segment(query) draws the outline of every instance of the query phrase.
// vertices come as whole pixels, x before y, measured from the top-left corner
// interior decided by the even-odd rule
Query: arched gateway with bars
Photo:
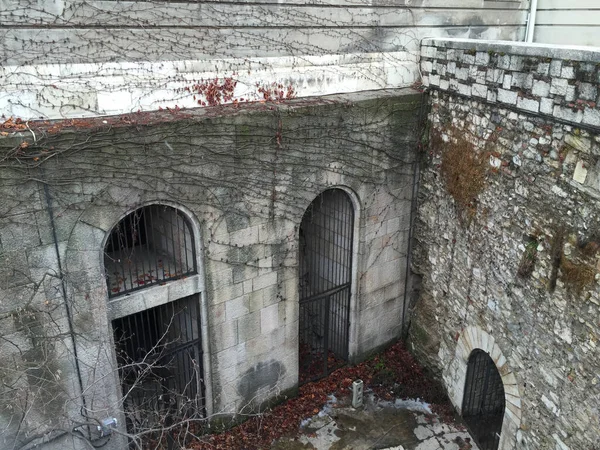
[[[462,410],[462,415],[479,448],[483,450],[497,450],[499,445],[505,406],[505,394],[502,379],[494,362],[487,352],[476,348],[469,357],[467,369]]]
[[[349,344],[350,307],[354,219],[354,208],[349,195],[341,189],[328,189],[321,194],[309,205],[302,219],[299,235],[299,286],[300,308],[299,331],[300,383],[323,377],[346,362],[348,358]]]
[[[203,359],[201,336],[201,321],[199,293],[182,297],[166,297],[148,306],[146,301],[138,301],[137,290],[150,289],[197,273],[195,241],[190,220],[175,208],[164,205],[150,205],[136,210],[126,216],[111,230],[104,248],[104,264],[110,303],[128,302],[128,314],[112,319],[112,325],[128,431],[133,435],[143,433],[187,417],[203,417],[205,413]]]

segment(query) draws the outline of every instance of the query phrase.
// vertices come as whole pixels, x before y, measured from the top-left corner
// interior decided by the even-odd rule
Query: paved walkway
[[[303,434],[296,440],[283,439],[277,442],[273,448],[280,450],[315,449],[320,450],[364,450],[375,449],[398,450],[478,450],[467,431],[460,424],[447,424],[440,422],[436,415],[431,414],[427,404],[409,401],[399,401],[391,402],[375,401],[372,396],[368,396],[363,407],[359,409],[339,405],[336,398],[331,398],[326,407],[316,415],[303,423]]]

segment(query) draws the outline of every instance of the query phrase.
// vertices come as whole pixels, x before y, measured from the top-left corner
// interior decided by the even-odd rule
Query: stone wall
[[[491,1],[487,0],[373,0],[216,1],[206,2],[190,1],[34,0],[0,0],[0,115],[12,115],[26,119],[84,117],[152,110],[168,107],[197,107],[196,99],[185,89],[202,80],[231,77],[237,81],[235,99],[259,98],[255,85],[269,86],[273,83],[293,86],[299,97],[409,86],[418,79],[419,40],[424,36],[434,36],[518,40],[524,36],[528,0]]]
[[[65,448],[65,431],[77,422],[108,417],[120,417],[120,392],[110,320],[187,295],[198,293],[202,308],[202,328],[208,415],[232,414],[294,389],[298,383],[298,228],[307,206],[326,188],[336,186],[347,191],[355,206],[353,279],[350,320],[350,358],[355,361],[402,335],[407,247],[414,177],[416,141],[421,95],[408,89],[277,104],[260,104],[138,114],[101,119],[29,124],[20,131],[1,132],[0,147],[3,155],[0,224],[1,257],[0,324],[2,371],[0,418],[3,448],[16,441],[37,443],[61,435],[52,445]],[[141,206],[156,203],[174,206],[192,223],[199,264],[199,274],[109,299],[103,265],[103,249],[108,233],[123,216]],[[87,448],[82,440],[75,438],[68,447]],[[126,444],[115,438],[109,446],[122,449]]]
[[[415,309],[409,337],[413,349],[443,380],[457,409],[461,410],[468,357],[473,349],[481,348],[491,355],[503,379],[506,402],[500,449],[591,449],[600,446],[600,320],[600,252],[600,137],[598,101],[599,56],[596,52],[492,42],[427,40],[423,44],[422,72],[424,84],[429,87],[431,133],[420,186],[414,269],[424,275],[422,293]]]

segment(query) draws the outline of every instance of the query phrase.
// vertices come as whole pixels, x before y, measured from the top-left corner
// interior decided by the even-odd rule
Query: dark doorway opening
[[[192,295],[178,300],[117,319],[112,322],[123,397],[123,407],[126,418],[128,432],[133,435],[147,434],[149,438],[154,430],[159,433],[164,427],[184,419],[205,417],[203,355],[201,341],[201,326],[199,300],[198,295]]]
[[[300,307],[299,330],[299,354],[300,384],[326,376],[334,370],[344,365],[348,359],[352,265],[354,217],[354,209],[349,195],[341,189],[329,189],[320,194],[306,210],[301,223],[299,235],[299,287]]]
[[[505,407],[505,395],[501,377],[495,364],[489,354],[476,348],[471,354],[469,358],[465,386],[462,415],[474,439],[481,450],[498,450]]]

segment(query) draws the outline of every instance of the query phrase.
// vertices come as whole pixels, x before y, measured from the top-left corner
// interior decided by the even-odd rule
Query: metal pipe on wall
[[[537,11],[538,0],[531,0],[530,11],[528,17],[525,42],[533,43],[536,21],[536,17]]]

